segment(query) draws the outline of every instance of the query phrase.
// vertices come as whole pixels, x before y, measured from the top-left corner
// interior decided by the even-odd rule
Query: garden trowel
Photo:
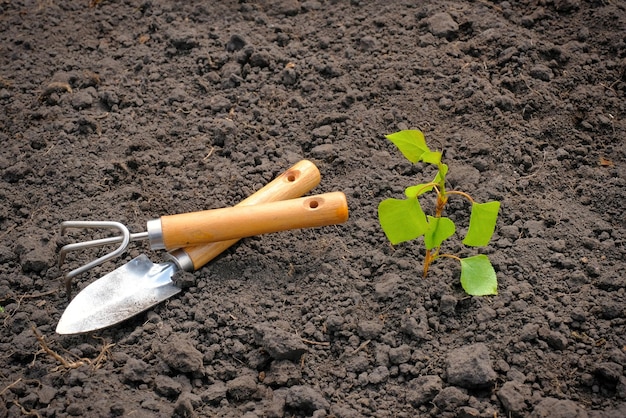
[[[181,289],[174,283],[173,277],[178,271],[196,271],[239,240],[238,238],[229,240],[181,248],[168,253],[169,261],[155,264],[145,255],[141,255],[85,287],[69,304],[61,317],[56,329],[58,334],[74,334],[88,332],[117,324],[140,313],[178,293]],[[315,187],[321,178],[318,169],[309,161],[305,160],[298,163],[267,185],[236,206],[257,206],[270,207],[269,202],[285,201],[286,205],[300,200],[309,213],[297,215],[310,224],[309,218],[317,211],[326,212],[327,225],[341,223],[348,218],[348,210],[343,193],[338,192],[306,198],[296,199]],[[288,213],[278,212],[277,219],[289,217]],[[292,218],[290,227],[294,226]]]

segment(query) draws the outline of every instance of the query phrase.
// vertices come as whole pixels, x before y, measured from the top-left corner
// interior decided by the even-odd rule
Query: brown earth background
[[[210,2],[4,0],[0,2],[0,359],[0,416],[66,416],[372,417],[626,417],[626,169],[626,3],[618,0],[426,1],[295,0]],[[59,236],[59,223],[65,220],[117,220],[140,232],[146,221],[162,215],[234,205],[303,157],[317,163],[323,180],[313,192],[345,191],[352,217],[343,225],[248,238],[188,278],[183,293],[116,327],[79,336],[57,336],[55,326],[67,303],[61,276],[69,269],[95,257],[93,252],[72,254],[66,267],[56,267],[61,245],[92,235]],[[405,187],[432,179],[431,169],[408,163],[383,135],[407,128],[420,128],[433,148],[445,150],[451,187],[469,192],[477,201],[502,201],[496,236],[487,249],[500,279],[498,297],[467,297],[459,287],[459,268],[450,260],[438,260],[425,280],[420,273],[423,254],[420,241],[391,247],[377,223],[376,207],[383,198],[401,198]],[[104,264],[74,281],[75,292],[143,251],[157,261],[162,255],[135,243],[122,259]],[[453,199],[446,214],[461,224],[467,217],[467,203]],[[454,239],[448,251],[471,254]]]

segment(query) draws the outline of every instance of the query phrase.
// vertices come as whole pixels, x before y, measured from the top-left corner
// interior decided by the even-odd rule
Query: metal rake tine
[[[59,252],[59,268],[64,263],[67,253],[73,251],[116,243],[121,243],[116,249],[86,264],[67,273],[64,281],[68,298],[71,298],[71,289],[72,279],[76,276],[85,272],[107,261],[119,256],[126,251],[130,242],[147,238],[147,233],[131,234],[127,227],[121,223],[113,221],[66,221],[61,223],[61,235],[67,228],[97,228],[114,229],[118,230],[122,235],[106,238],[70,244],[63,246]]]

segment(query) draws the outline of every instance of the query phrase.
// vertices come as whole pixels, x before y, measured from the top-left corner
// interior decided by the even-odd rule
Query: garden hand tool
[[[230,240],[182,248],[169,253],[170,261],[158,264],[152,263],[145,255],[141,255],[89,285],[78,294],[63,313],[56,330],[60,334],[71,334],[87,332],[111,326],[142,312],[176,294],[181,290],[171,279],[177,271],[193,271],[200,268],[236,242],[238,238]],[[319,183],[319,170],[310,162],[305,160],[300,162],[259,191],[236,206],[254,205],[279,199],[289,199],[303,194]],[[338,197],[345,202],[335,207],[334,224],[347,220],[348,213],[344,197],[335,194],[332,200],[336,202]],[[326,201],[314,197],[302,200],[308,211],[307,217],[318,208],[325,206]]]
[[[71,287],[71,282],[74,277],[89,270],[94,267],[118,256],[125,252],[131,241],[143,240],[148,239],[152,249],[166,249],[171,250],[175,248],[163,242],[163,231],[161,219],[146,222],[148,231],[135,234],[131,234],[126,226],[118,222],[108,221],[69,221],[61,223],[61,235],[67,228],[102,228],[117,229],[121,235],[112,237],[65,245],[61,248],[59,256],[59,267],[64,263],[67,253],[88,248],[116,243],[121,243],[117,249],[66,274],[65,282],[69,298]],[[299,197],[317,185],[320,179],[319,171],[315,165],[309,161],[303,160],[255,194],[236,206],[248,206]],[[192,233],[199,230],[201,226],[191,222],[191,218],[186,215],[182,215],[183,227],[193,228]],[[168,226],[166,238],[184,238],[185,234],[180,234],[175,230],[171,231],[174,236],[170,237],[170,229]],[[267,199],[254,198],[256,196],[266,196]],[[178,219],[180,224],[180,218],[175,214],[174,220]],[[167,223],[171,218],[165,217]],[[179,245],[181,247],[190,245]],[[214,216],[217,212],[212,212]]]
[[[240,206],[165,216],[147,222],[147,231],[132,235],[122,223],[106,221],[68,221],[62,223],[62,230],[69,228],[115,228],[122,232],[121,236],[66,245],[60,251],[61,264],[67,252],[94,246],[108,244],[115,241],[122,241],[118,249],[69,273],[70,278],[91,268],[125,251],[130,241],[144,239],[149,241],[152,250],[164,249],[169,250],[206,243],[236,239],[292,229],[317,227],[335,224],[347,210],[345,195],[338,192],[246,206]]]
[[[72,279],[76,276],[120,255],[125,252],[130,242],[140,240],[150,239],[150,231],[131,234],[126,226],[119,222],[107,221],[67,221],[61,223],[61,235],[67,228],[100,228],[117,229],[122,235],[112,237],[65,245],[61,249],[59,253],[59,269],[64,263],[67,253],[88,248],[120,243],[119,247],[113,251],[76,269],[71,271],[65,275],[65,283],[69,297]],[[320,181],[320,174],[318,168],[311,162],[307,160],[301,160],[289,169],[251,196],[235,206],[247,206],[295,198],[300,197],[318,185]],[[202,265],[210,260],[203,260],[200,254],[196,254],[196,258],[203,261]],[[159,246],[158,239],[153,239],[150,245]],[[158,226],[157,221],[148,222],[148,226]],[[234,244],[238,240],[232,240],[229,245],[225,246],[222,251]],[[213,242],[213,247],[217,248],[218,244]],[[189,266],[189,271],[193,271],[193,267]]]

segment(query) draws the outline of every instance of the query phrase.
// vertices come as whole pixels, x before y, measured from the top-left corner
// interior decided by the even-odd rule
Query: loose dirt
[[[626,4],[614,0],[430,1],[288,0],[201,2],[0,0],[0,324],[0,416],[77,416],[362,417],[495,417],[626,417],[626,100]],[[71,254],[62,269],[56,266],[60,246],[92,235],[59,236],[62,220],[118,220],[140,232],[147,220],[168,214],[234,205],[303,157],[317,163],[323,180],[313,192],[345,191],[352,215],[345,225],[267,235],[246,239],[191,276],[183,293],[115,327],[79,336],[59,336],[53,331],[67,303],[62,274],[97,255],[91,252]],[[494,241],[486,249],[498,273],[499,295],[473,298],[463,294],[454,260],[437,260],[426,280],[421,277],[422,248],[419,242],[390,246],[377,222],[377,203],[388,197],[402,198],[404,187],[430,180],[430,169],[408,163],[383,135],[407,128],[420,128],[433,148],[444,149],[452,187],[467,191],[480,201],[498,199],[503,203]],[[135,243],[122,259],[102,265],[74,281],[75,292],[143,251],[157,262],[163,255]],[[467,203],[454,199],[447,214],[460,223],[467,214]],[[470,254],[458,241],[446,250]]]

